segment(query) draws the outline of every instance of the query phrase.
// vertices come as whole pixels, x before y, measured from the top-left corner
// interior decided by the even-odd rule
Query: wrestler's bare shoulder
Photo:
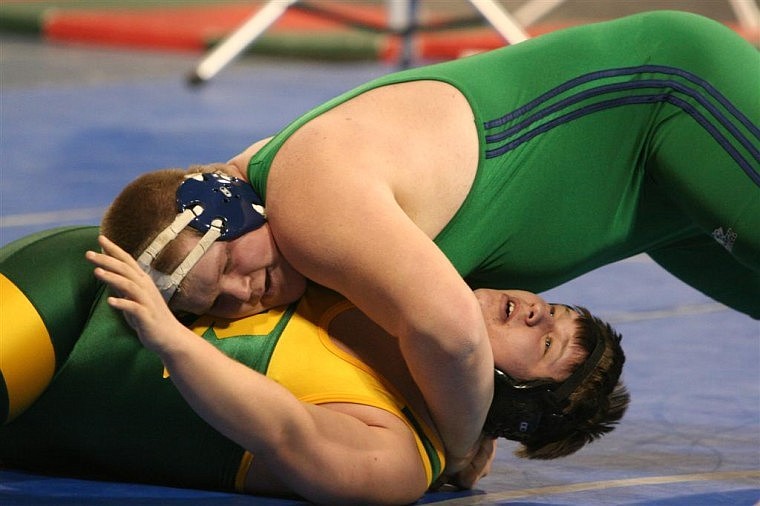
[[[286,184],[291,192],[293,181],[307,182],[311,185],[335,185],[338,180],[345,184],[377,184],[388,188],[404,210],[427,235],[433,236],[447,223],[466,197],[476,173],[479,155],[479,143],[472,110],[466,98],[453,86],[439,81],[416,81],[384,86],[366,92],[320,115],[298,129],[283,145],[274,159],[268,183],[269,190],[276,191],[279,184]]]

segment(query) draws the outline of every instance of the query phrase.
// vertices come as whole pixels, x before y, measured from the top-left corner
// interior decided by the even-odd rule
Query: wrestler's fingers
[[[492,463],[495,456],[496,446],[496,440],[489,438],[483,438],[479,443],[476,450],[465,467],[451,476],[449,481],[451,484],[463,489],[472,489],[478,481],[490,473]]]
[[[138,264],[132,256],[115,243],[103,235],[98,235],[98,241],[104,253],[123,262],[131,267],[139,268]]]
[[[107,254],[94,251],[87,251],[85,254],[86,259],[96,266],[113,272],[124,273],[130,268],[123,262]]]
[[[116,310],[121,311],[126,321],[137,333],[139,338],[146,345],[150,345],[150,329],[154,327],[156,320],[152,315],[149,309],[138,302],[126,298],[114,297],[112,296],[107,298],[108,304]]]
[[[98,266],[93,271],[96,278],[105,283],[120,297],[125,297],[135,299],[142,291],[137,283],[117,272]]]
[[[105,247],[102,253],[93,251],[86,252],[85,257],[96,266],[131,279],[140,284],[152,283],[149,276],[139,267],[136,261],[117,246],[112,243],[110,245],[104,242]],[[117,249],[111,249],[112,246]]]
[[[148,290],[153,287],[153,281],[142,270],[131,267],[120,260],[98,252],[90,251],[85,253],[86,259],[92,263],[95,267],[94,273],[97,278],[106,283],[113,289],[116,289],[123,293],[127,293],[134,295],[141,291]]]
[[[496,439],[487,438],[483,438],[480,443],[478,450],[472,461],[469,479],[471,488],[478,481],[486,476],[490,473],[492,463],[495,457],[496,447]]]
[[[487,460],[491,460],[495,457],[495,453],[497,448],[497,439],[486,437],[482,439],[481,444],[479,449],[479,453]]]
[[[138,329],[151,323],[156,320],[157,314],[149,305],[144,304],[139,300],[135,300],[126,297],[110,296],[107,299],[108,304],[115,309],[122,311],[127,320],[133,328]]]
[[[122,288],[122,285],[127,279],[136,285],[145,285],[148,281],[141,280],[139,273],[122,262],[107,255],[91,251],[87,251],[85,255],[86,259],[92,263],[95,267],[94,273],[97,278],[106,283],[113,289]]]
[[[141,307],[140,304],[134,301],[127,298],[120,297],[114,296],[109,296],[107,299],[108,304],[115,309],[119,310],[125,313],[125,316],[136,316],[139,311]]]
[[[475,468],[474,464],[470,464],[465,468],[460,471],[450,479],[450,483],[460,489],[472,489],[479,480],[480,476],[480,471]]]
[[[492,438],[484,438],[481,442],[477,458],[478,460],[483,462],[484,467],[487,471],[490,470],[490,464],[495,457],[497,444],[497,440]]]

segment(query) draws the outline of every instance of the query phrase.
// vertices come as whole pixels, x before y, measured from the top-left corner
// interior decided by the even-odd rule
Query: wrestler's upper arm
[[[312,501],[323,503],[364,503],[379,502],[410,503],[422,496],[428,486],[425,472],[412,433],[404,423],[393,415],[377,408],[353,404],[338,403],[319,406],[304,404],[308,421],[300,425],[303,430],[288,434],[288,439],[269,455],[254,455],[253,463],[246,480],[246,491],[256,493],[295,493]]]
[[[466,319],[466,311],[473,308],[474,297],[453,266],[427,235],[401,209],[382,169],[361,167],[378,161],[357,159],[354,149],[350,160],[337,149],[328,147],[337,143],[320,138],[321,131],[316,128],[314,132],[298,132],[298,150],[288,150],[289,140],[276,158],[270,173],[267,191],[268,216],[278,247],[295,268],[311,279],[341,292],[384,328],[396,336],[406,334],[410,325],[432,326],[457,324],[453,321],[436,323],[428,317],[434,315],[439,319],[456,307],[463,313],[458,317]],[[463,321],[463,329],[470,323]]]
[[[463,458],[479,436],[491,396],[493,357],[479,306],[472,292],[445,256],[427,235],[404,213],[383,173],[382,160],[362,158],[361,150],[353,150],[349,160],[340,149],[329,147],[337,145],[323,129],[298,132],[298,150],[284,148],[276,157],[268,181],[268,214],[275,240],[284,255],[295,268],[311,279],[340,292],[389,333],[399,337],[401,350],[417,383],[423,392],[450,454]],[[352,144],[351,134],[343,133],[342,143]],[[367,168],[373,162],[379,166]]]

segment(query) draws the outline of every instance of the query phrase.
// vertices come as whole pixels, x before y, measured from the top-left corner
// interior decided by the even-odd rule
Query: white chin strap
[[[175,217],[173,222],[161,232],[157,236],[138,258],[137,262],[144,272],[150,275],[166,302],[170,300],[187,274],[206,252],[211,245],[221,236],[223,223],[221,219],[213,220],[209,229],[176,269],[169,275],[153,269],[151,265],[164,248],[181,233],[193,219],[204,212],[203,206],[197,205],[195,207],[186,209]]]

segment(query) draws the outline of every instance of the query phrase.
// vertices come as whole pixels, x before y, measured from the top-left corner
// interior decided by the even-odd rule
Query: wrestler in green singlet
[[[644,252],[677,277],[721,302],[760,319],[760,53],[747,42],[721,24],[689,13],[654,12],[558,32],[477,56],[385,76],[334,99],[296,120],[251,158],[248,176],[257,192],[265,197],[269,167],[282,144],[305,122],[362,93],[381,86],[415,80],[440,80],[457,87],[470,102],[480,138],[480,159],[476,178],[466,201],[435,241],[472,287],[517,287],[539,293],[602,265]]]
[[[107,304],[108,291],[95,280],[83,252],[96,247],[97,227],[66,227],[34,234],[0,249],[0,279],[4,304],[21,307],[28,303],[30,310],[27,314],[0,312],[3,344],[0,365],[0,465],[42,472],[176,486],[244,492],[243,484],[253,459],[248,452],[213,429],[192,410],[167,375],[158,356],[144,347],[121,315]],[[234,321],[201,316],[189,327],[228,355],[284,385],[301,401],[316,404],[347,402],[380,408],[397,416],[411,429],[430,485],[439,477],[446,465],[442,444],[428,423],[414,412],[397,388],[365,363],[332,341],[327,330],[333,319],[354,307],[337,294],[312,285],[300,302]],[[36,393],[25,387],[30,383],[40,383]],[[40,319],[39,330],[28,324]],[[49,355],[54,358],[48,365],[43,359]],[[3,426],[9,411],[12,419]]]

